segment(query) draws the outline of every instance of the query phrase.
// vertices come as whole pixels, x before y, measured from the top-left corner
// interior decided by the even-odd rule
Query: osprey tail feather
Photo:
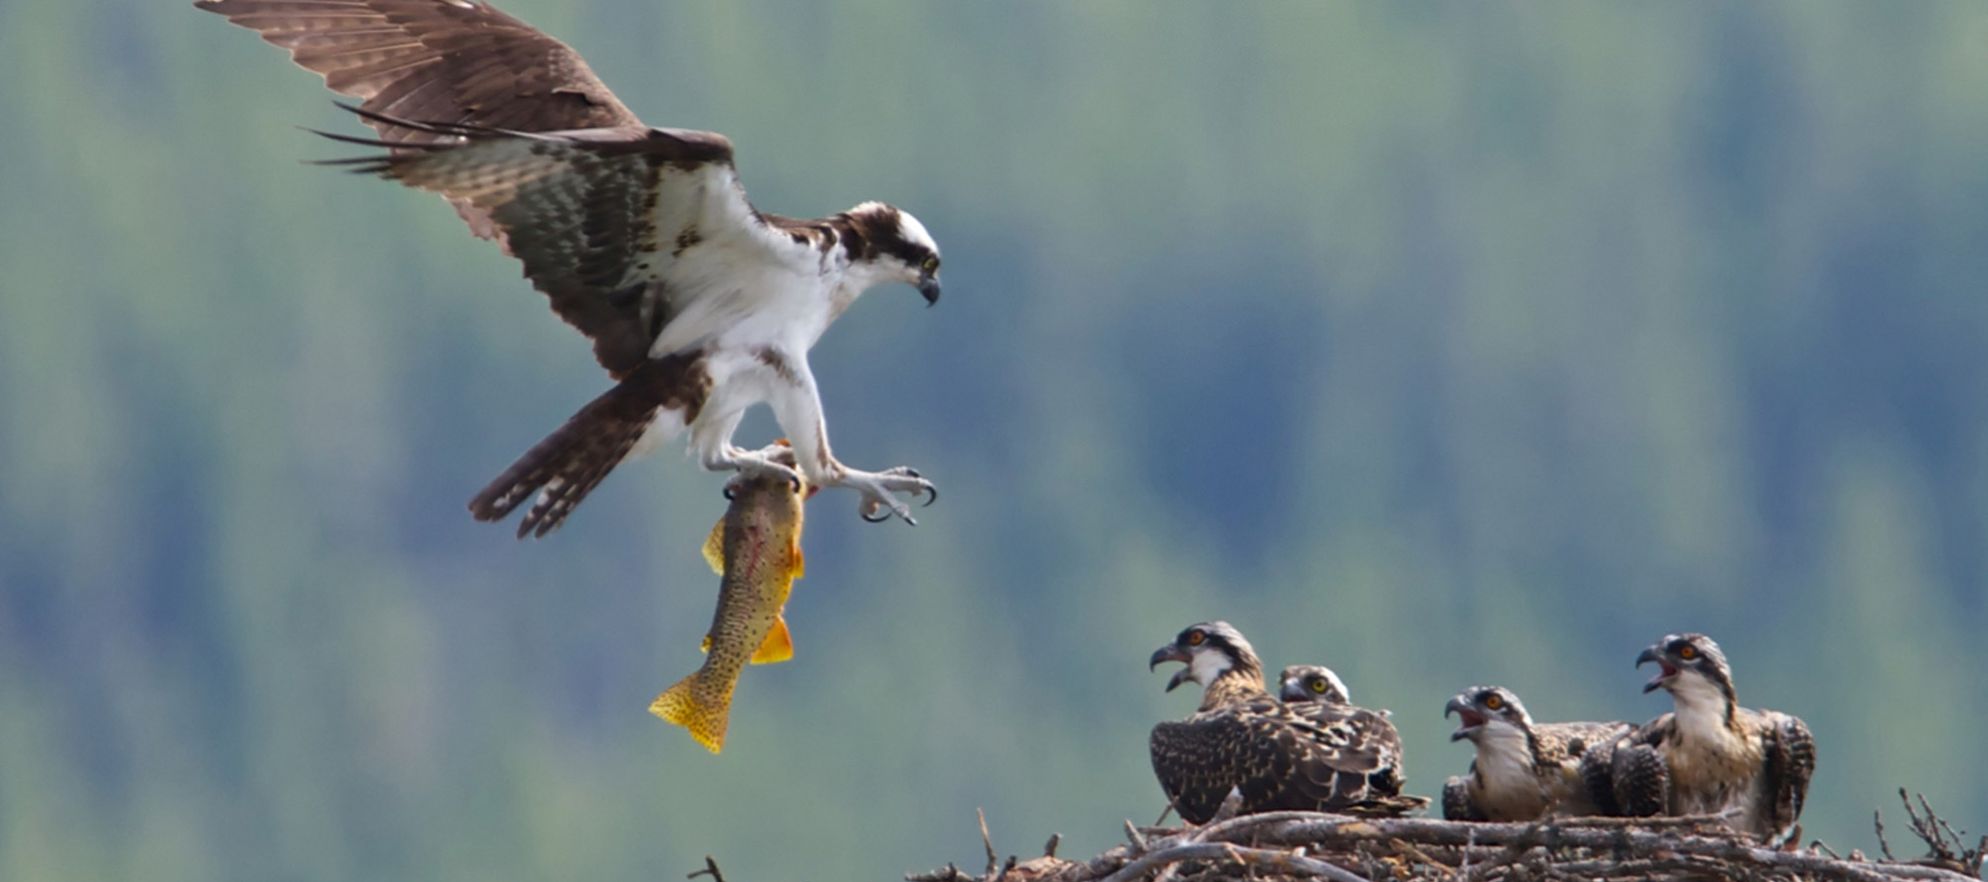
[[[629,373],[618,385],[588,403],[561,426],[530,449],[472,499],[468,508],[479,521],[500,521],[536,493],[537,498],[520,523],[517,536],[542,537],[558,528],[577,505],[654,429],[672,436],[695,419],[710,389],[700,356],[686,355],[648,361]]]

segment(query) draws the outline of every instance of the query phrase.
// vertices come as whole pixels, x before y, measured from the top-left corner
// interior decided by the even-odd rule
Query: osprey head
[[[868,265],[873,275],[873,283],[897,281],[914,286],[930,305],[935,305],[941,294],[939,275],[941,260],[937,245],[921,222],[908,212],[880,202],[866,202],[845,213],[850,229],[845,235],[852,264]]]
[[[1280,689],[1279,698],[1286,703],[1307,701],[1329,704],[1350,704],[1350,693],[1341,678],[1328,667],[1317,665],[1294,665],[1284,668],[1279,677]]]
[[[1165,690],[1171,691],[1183,683],[1191,681],[1206,686],[1229,671],[1238,668],[1260,669],[1260,663],[1250,644],[1234,627],[1222,620],[1193,625],[1181,631],[1174,641],[1157,649],[1149,659],[1149,670],[1166,661],[1182,662],[1188,666],[1173,674]]]
[[[1733,700],[1733,686],[1727,661],[1717,643],[1701,633],[1670,634],[1642,652],[1636,660],[1636,667],[1655,662],[1660,670],[1642,689],[1646,693],[1662,687],[1682,701],[1696,698]]]
[[[1518,697],[1507,688],[1496,686],[1473,686],[1450,699],[1445,708],[1445,717],[1455,713],[1459,718],[1459,727],[1451,736],[1452,741],[1468,739],[1475,741],[1491,727],[1506,726],[1522,731],[1530,730],[1532,723],[1531,718]]]

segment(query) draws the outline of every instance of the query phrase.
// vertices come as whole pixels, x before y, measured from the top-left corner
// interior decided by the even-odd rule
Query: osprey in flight
[[[1799,836],[1798,822],[1815,765],[1815,744],[1809,729],[1801,719],[1778,711],[1749,709],[1738,705],[1730,668],[1718,644],[1703,634],[1671,634],[1638,655],[1637,666],[1656,663],[1660,672],[1644,685],[1644,691],[1667,690],[1676,707],[1609,746],[1589,751],[1590,780],[1612,781],[1612,794],[1596,786],[1597,796],[1612,796],[1619,813],[1633,816],[1731,814],[1730,826],[1777,844]]]
[[[866,520],[913,519],[901,493],[936,499],[935,486],[909,467],[870,472],[846,467],[832,454],[808,351],[833,321],[870,287],[895,281],[915,286],[929,304],[940,298],[939,249],[918,219],[889,205],[869,201],[832,217],[806,221],[759,212],[746,200],[726,137],[708,132],[647,127],[611,93],[573,49],[514,18],[477,0],[198,0],[195,5],[255,31],[361,105],[350,108],[378,132],[378,140],[328,136],[386,150],[386,154],[339,162],[446,197],[478,237],[497,240],[561,317],[591,339],[596,358],[618,384],[585,406],[475,496],[468,507],[481,520],[499,520],[536,494],[517,534],[542,536],[554,529],[621,460],[683,434],[706,469],[773,472],[810,486],[855,488]],[[731,438],[747,408],[767,402],[792,446],[798,470],[776,461],[777,447],[746,451]]]
[[[1197,825],[1210,822],[1232,790],[1240,792],[1242,814],[1292,809],[1379,816],[1401,815],[1424,807],[1427,799],[1400,795],[1402,753],[1397,731],[1385,714],[1346,704],[1322,701],[1284,702],[1265,692],[1262,664],[1245,638],[1231,625],[1220,621],[1193,625],[1151,655],[1149,668],[1170,660],[1187,664],[1170,678],[1168,691],[1190,681],[1204,685],[1199,710],[1184,721],[1158,723],[1151,732],[1150,749],[1155,775],[1182,818]]]

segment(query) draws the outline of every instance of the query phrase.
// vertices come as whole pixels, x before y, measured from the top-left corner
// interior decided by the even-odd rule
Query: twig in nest
[[[1988,858],[1988,836],[1983,836],[1978,845],[1971,849],[1964,845],[1965,835],[1935,813],[1923,794],[1917,794],[1918,811],[1914,810],[1912,799],[1904,788],[1900,788],[1899,793],[1913,833],[1927,845],[1931,853],[1925,863],[1979,876],[1983,872],[1984,858]]]
[[[1128,818],[1124,822],[1124,828],[1128,841],[1132,847],[1135,855],[1142,854],[1149,850],[1149,845],[1147,840],[1132,823]]]
[[[1189,861],[1225,860],[1248,869],[1258,868],[1324,878],[1337,882],[1367,882],[1363,878],[1332,864],[1287,852],[1243,847],[1227,843],[1200,842],[1157,850],[1127,864],[1103,882],[1132,882],[1158,867]]]
[[[705,868],[687,874],[686,879],[695,879],[701,876],[710,876],[714,882],[726,882],[717,864],[712,856],[706,855],[704,859],[705,863]]]
[[[1048,857],[1055,857],[1061,841],[1061,837],[1060,833],[1052,833],[1044,847],[1043,856]]]
[[[962,882],[971,878],[961,873],[955,864],[949,862],[943,869],[922,873],[910,873],[906,875],[906,882]]]
[[[1881,852],[1887,860],[1896,860],[1891,850],[1885,835],[1885,829],[1882,819],[1881,810],[1874,810],[1874,824],[1876,836],[1880,845]]]
[[[1000,864],[994,847],[991,842],[991,837],[983,809],[976,807],[976,814],[986,856],[986,876],[992,877]]]

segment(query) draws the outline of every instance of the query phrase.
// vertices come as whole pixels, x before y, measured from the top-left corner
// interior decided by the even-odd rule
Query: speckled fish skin
[[[791,642],[781,613],[794,581],[802,575],[803,561],[800,545],[805,494],[784,477],[769,475],[735,479],[731,486],[732,504],[707,543],[707,557],[721,557],[722,580],[713,622],[705,638],[708,655],[701,668],[660,694],[650,708],[653,714],[687,729],[698,742],[716,754],[721,751],[726,734],[731,697],[744,665],[785,661],[792,656]]]

